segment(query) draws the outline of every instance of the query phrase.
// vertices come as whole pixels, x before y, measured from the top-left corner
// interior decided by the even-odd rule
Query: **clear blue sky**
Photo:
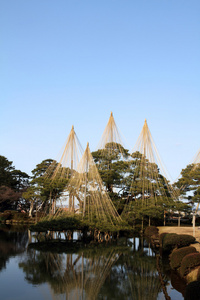
[[[118,127],[125,141],[125,147],[132,151],[146,118],[155,143],[162,160],[174,181],[183,168],[190,163],[200,147],[200,0],[174,0],[78,0],[0,0],[0,99],[1,103],[0,116],[0,154],[8,158],[16,168],[31,174],[31,170],[44,159],[57,157],[73,125],[83,148],[89,141],[91,151],[96,150],[112,110]]]

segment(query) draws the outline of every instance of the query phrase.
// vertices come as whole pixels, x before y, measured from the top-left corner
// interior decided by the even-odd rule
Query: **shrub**
[[[16,221],[23,221],[28,219],[28,214],[27,213],[15,212],[14,212],[12,216],[12,219]]]
[[[178,235],[177,247],[179,248],[183,247],[188,246],[196,241],[196,238],[190,235],[186,234],[182,234]]]
[[[144,231],[145,235],[150,236],[159,234],[158,233],[158,228],[155,226],[148,226],[147,228],[146,226],[145,233]]]
[[[174,233],[168,233],[164,235],[162,241],[162,245],[163,251],[171,251],[172,248],[175,248],[176,243],[177,239],[177,237],[178,235]]]
[[[4,212],[0,214],[1,218],[1,220],[6,221],[7,220],[11,220],[12,218],[12,211],[4,211]]]
[[[182,260],[180,268],[180,275],[183,277],[190,272],[191,269],[197,266],[200,266],[200,253],[191,253],[187,255],[186,255]]]
[[[181,248],[189,245],[195,242],[195,238],[193,236],[185,234],[180,234],[180,235],[173,233],[168,233],[170,234],[166,234],[163,239],[163,245],[162,243],[163,249],[163,251],[170,251],[175,248]]]
[[[172,269],[176,269],[180,267],[182,260],[185,256],[191,253],[193,253],[197,252],[196,248],[191,246],[187,246],[189,247],[185,247],[178,249],[174,249],[171,254],[170,257],[170,265]]]
[[[7,221],[5,220],[14,221],[20,221],[20,222],[28,219],[28,214],[26,213],[22,213],[17,211],[11,210],[7,210],[2,213],[0,213],[0,217],[2,221]]]
[[[163,240],[165,236],[166,235],[169,233],[164,233],[164,232],[160,234],[159,237],[159,242],[161,247],[163,244]]]
[[[80,229],[82,225],[79,219],[78,219],[74,217],[68,217],[64,218],[58,218],[44,219],[40,221],[36,224],[30,226],[30,230],[34,232],[44,232],[49,230],[56,231],[69,230],[73,230]]]

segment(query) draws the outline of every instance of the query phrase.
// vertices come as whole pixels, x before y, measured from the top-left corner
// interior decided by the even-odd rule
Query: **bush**
[[[185,234],[180,234],[180,235],[173,233],[168,233],[170,234],[166,234],[163,239],[163,245],[162,243],[163,251],[164,251],[168,252],[175,248],[181,248],[189,245],[195,242],[195,238],[193,236]]]
[[[200,266],[200,253],[191,253],[187,255],[182,259],[180,270],[180,275],[183,277],[190,272],[190,270],[198,266]]]
[[[177,237],[178,235],[174,233],[168,233],[164,235],[162,241],[162,247],[163,251],[171,251],[171,249],[175,248],[176,243],[177,239]]]
[[[155,226],[148,226],[147,228],[146,226],[145,233],[144,231],[145,235],[150,236],[159,234],[158,233],[158,228]]]
[[[161,248],[163,244],[163,240],[165,236],[166,235],[169,233],[164,233],[164,232],[160,234],[159,237],[159,241]]]
[[[172,269],[176,269],[180,267],[182,260],[185,256],[191,253],[193,253],[197,252],[196,248],[191,246],[187,246],[189,247],[185,247],[178,249],[174,249],[171,254],[170,257],[170,265]]]
[[[2,213],[0,215],[2,221],[11,220],[12,218],[12,211],[7,211],[9,210],[5,211]]]
[[[12,219],[16,221],[23,221],[28,219],[28,214],[27,213],[15,212],[14,212],[12,216]]]
[[[17,211],[11,210],[7,210],[2,213],[0,213],[0,219],[3,221],[8,221],[6,220],[13,221],[20,221],[20,222],[28,219],[28,214],[26,213],[22,213]]]
[[[74,217],[70,217],[60,218],[59,217],[57,218],[44,219],[35,224],[30,226],[30,230],[34,232],[44,232],[49,230],[52,231],[72,230],[77,230],[82,228],[82,224],[80,220]]]

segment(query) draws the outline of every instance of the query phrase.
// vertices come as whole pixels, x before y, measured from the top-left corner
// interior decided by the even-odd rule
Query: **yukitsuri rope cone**
[[[135,217],[145,215],[149,216],[149,224],[150,222],[150,218],[157,215],[155,214],[163,212],[163,207],[170,207],[170,203],[172,203],[179,198],[172,186],[167,179],[167,175],[160,158],[154,142],[146,121],[145,119],[144,125],[132,153],[130,163],[130,174],[132,174],[132,182],[130,188],[130,194],[129,199],[123,213],[123,216],[129,212],[134,211]]]
[[[111,112],[109,119],[100,141],[98,145],[98,150],[92,153],[95,162],[101,176],[106,186],[106,190],[116,195],[121,196],[124,191],[126,185],[125,181],[125,177],[127,166],[127,162],[129,158],[129,154],[127,149],[125,149],[118,129],[113,116],[113,113]]]
[[[73,174],[76,171],[82,155],[83,154],[83,150],[80,143],[74,130],[74,126],[72,126],[72,128],[59,157],[58,160],[53,161],[45,173],[44,178],[50,182],[50,187],[51,185],[54,189],[59,184],[60,186],[63,182],[63,187],[65,187]],[[68,204],[68,210],[74,212],[75,208],[75,202],[73,196],[74,195],[64,193],[62,196],[63,200],[67,200]],[[54,214],[55,212],[55,201],[52,201],[52,208]]]
[[[122,139],[113,116],[113,113],[111,112],[109,119],[102,136],[97,148],[100,149],[107,149],[108,153],[108,155],[112,156],[116,150],[117,149],[121,154],[121,158],[125,160],[126,160],[126,157],[123,145]]]
[[[72,194],[75,197],[79,204],[80,212],[85,220],[92,223],[96,223],[102,226],[103,225],[113,226],[120,225],[122,221],[115,208],[113,203],[110,198],[106,190],[98,171],[89,148],[89,144],[88,143],[86,149],[78,166],[77,171],[73,175],[68,184],[67,189],[71,195]]]

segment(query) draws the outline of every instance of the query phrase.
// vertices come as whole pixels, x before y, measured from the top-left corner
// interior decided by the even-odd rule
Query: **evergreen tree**
[[[46,159],[36,166],[36,167],[32,172],[33,176],[32,177],[31,185],[26,194],[22,195],[27,198],[32,204],[37,200],[38,204],[43,204],[44,207],[45,204],[52,205],[53,209],[52,212],[55,213],[55,205],[56,201],[62,194],[71,175],[71,170],[68,169],[61,166],[57,169],[58,163],[50,159]]]
[[[196,163],[198,164],[190,164],[185,167],[187,168],[182,169],[181,174],[181,176],[175,184],[175,187],[178,187],[180,191],[181,196],[186,200],[187,200],[193,205],[197,204],[196,205],[196,210],[198,209],[200,201],[200,163]]]
[[[127,202],[127,206],[125,209],[125,215],[133,220],[140,219],[140,220],[147,217],[150,219],[153,218],[163,218],[165,211],[173,207],[174,203],[174,199],[173,190],[170,184],[164,176],[160,172],[158,167],[155,163],[151,163],[144,155],[137,151],[132,154],[129,163],[129,169],[128,174],[126,177],[126,186]]]
[[[9,161],[6,157],[2,156],[0,156],[0,210],[2,211],[10,209],[17,209],[19,204],[19,202],[23,202],[22,193],[27,187],[29,183],[29,177],[26,173],[19,170],[16,170],[14,166],[13,167],[13,162]]]

